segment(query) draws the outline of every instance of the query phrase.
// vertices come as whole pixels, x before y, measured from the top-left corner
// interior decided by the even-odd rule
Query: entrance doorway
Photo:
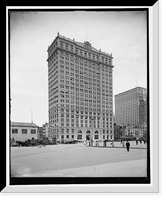
[[[90,140],[91,138],[91,134],[90,130],[87,130],[86,132],[87,136],[86,134],[86,140]]]
[[[86,135],[86,140],[90,140],[90,135]]]

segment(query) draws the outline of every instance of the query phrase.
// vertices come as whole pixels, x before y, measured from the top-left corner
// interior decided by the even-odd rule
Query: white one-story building
[[[37,125],[33,123],[17,122],[11,122],[11,139],[15,141],[25,141],[29,139],[37,139],[38,137],[38,127]]]

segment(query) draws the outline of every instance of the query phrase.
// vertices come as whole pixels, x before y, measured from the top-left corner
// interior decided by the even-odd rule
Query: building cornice
[[[140,87],[137,87],[133,88],[129,90],[119,93],[113,96],[115,96],[115,97],[126,94],[133,92],[139,89],[143,89],[148,90],[146,88]]]
[[[53,51],[49,57],[48,56],[47,62],[49,62],[50,57],[58,50],[64,51],[68,53],[73,54],[78,57],[89,60],[89,61],[94,62],[97,64],[105,65],[109,67],[113,68],[114,66],[103,62],[88,58],[89,57],[85,57],[78,54],[73,51],[70,51],[66,49],[62,48],[58,46],[53,50]]]
[[[102,49],[98,50],[92,46],[91,45],[88,41],[83,42],[85,43],[80,42],[76,42],[75,39],[66,38],[65,36],[61,36],[58,32],[57,36],[48,48],[48,54],[49,52],[49,51],[53,46],[58,39],[61,39],[74,45],[78,48],[78,47],[88,52],[99,56],[99,59],[102,55],[103,56],[108,59],[113,59],[112,54],[109,54],[101,51],[101,50]],[[67,51],[68,52],[72,53],[80,57],[82,57],[93,61],[100,62],[103,64],[110,66],[111,65],[104,62],[98,61],[97,61],[93,59],[91,59],[87,57],[82,56],[73,51],[68,50],[64,48],[59,47],[61,46],[56,46],[54,50],[52,51],[48,57],[47,62],[49,58],[50,58],[57,48],[59,48]]]
[[[109,54],[101,51],[101,49],[98,50],[92,46],[89,48],[85,47],[87,46],[83,44],[89,43],[90,44],[88,41],[83,42],[85,43],[75,41],[75,39],[71,40],[73,39],[67,38],[64,36],[58,35],[55,40],[58,38],[65,40],[67,42],[69,42],[76,45],[77,46],[81,48],[83,48],[87,51],[90,51],[96,54],[100,55],[100,54],[104,56],[108,56],[106,57],[113,59],[112,54]],[[79,45],[79,43],[81,44],[83,45]]]

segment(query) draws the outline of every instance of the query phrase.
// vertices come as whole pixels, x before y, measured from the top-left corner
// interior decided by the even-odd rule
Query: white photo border
[[[7,63],[6,72],[6,93],[7,101],[6,108],[7,112],[6,119],[6,131],[7,129],[6,138],[6,187],[1,191],[4,193],[17,193],[28,192],[47,193],[45,192],[54,193],[136,193],[140,192],[145,193],[155,193],[159,192],[159,112],[159,78],[159,51],[158,44],[159,36],[158,32],[159,12],[159,2],[157,1],[153,6],[149,7],[144,7],[149,9],[149,86],[150,92],[149,90],[150,112],[150,170],[151,184],[89,184],[91,185],[86,184],[58,185],[10,185],[9,181],[10,179],[10,166],[9,159],[10,161],[9,142],[9,120],[8,115],[10,108],[9,109],[10,104],[9,85],[8,79],[9,75],[9,70],[8,51],[6,51],[6,59]],[[12,7],[7,7],[6,12],[6,28],[8,33],[8,9],[12,9]],[[7,33],[6,49],[8,49],[9,45],[8,46],[9,40]],[[132,8],[140,8],[138,7],[129,7]],[[125,7],[117,7],[120,9]],[[23,9],[22,6],[18,8]],[[118,8],[116,7],[109,7],[112,8]],[[28,9],[25,6],[24,9]],[[45,8],[48,9],[48,7]],[[50,8],[53,9],[53,7]]]

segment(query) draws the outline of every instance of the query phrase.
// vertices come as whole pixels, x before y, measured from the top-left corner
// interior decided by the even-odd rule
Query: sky
[[[47,54],[48,47],[56,37],[58,32],[66,37],[79,42],[89,41],[94,48],[99,49],[107,53],[112,53],[113,59],[113,96],[119,93],[133,88],[137,86],[147,88],[147,26],[146,11],[105,11],[101,12],[91,11],[76,11],[46,12],[42,11],[38,12],[16,12],[12,11],[10,15],[10,36],[9,40],[10,48],[10,73],[11,105],[11,121],[20,122],[31,122],[33,117],[33,122],[40,126],[46,122],[48,122],[48,77]]]

